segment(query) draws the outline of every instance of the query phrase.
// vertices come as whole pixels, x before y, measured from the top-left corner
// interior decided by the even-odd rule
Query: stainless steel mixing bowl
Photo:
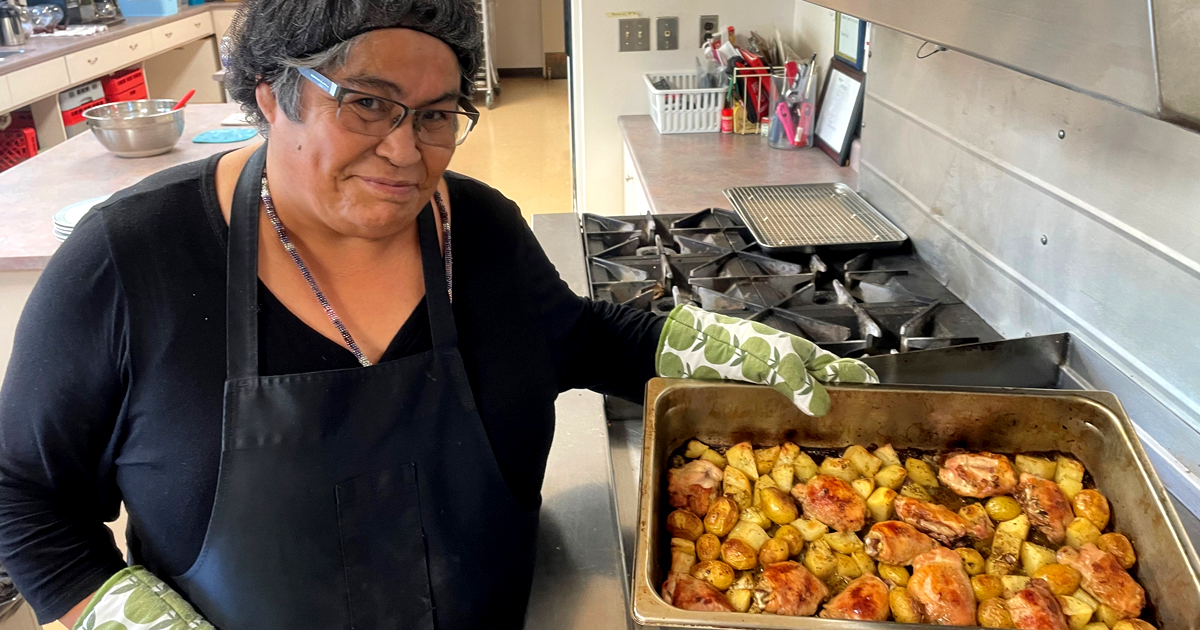
[[[153,156],[170,151],[182,135],[184,127],[184,110],[170,111],[177,101],[166,99],[148,99],[100,105],[86,110],[83,114],[92,132],[104,147],[118,156],[131,158]]]

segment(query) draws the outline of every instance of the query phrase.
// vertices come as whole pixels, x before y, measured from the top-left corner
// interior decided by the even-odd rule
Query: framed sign
[[[817,117],[815,122],[814,143],[841,166],[845,166],[848,160],[851,144],[859,125],[863,103],[865,74],[835,58],[831,62],[820,98],[817,104]]]
[[[858,70],[863,70],[865,60],[866,22],[852,16],[837,11],[835,15],[835,40],[834,53],[836,58]]]

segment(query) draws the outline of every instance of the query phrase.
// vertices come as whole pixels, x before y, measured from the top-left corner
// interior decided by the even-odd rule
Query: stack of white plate
[[[91,208],[102,203],[110,197],[106,195],[77,202],[64,207],[55,214],[53,220],[53,233],[58,240],[63,241],[69,236],[79,221]]]

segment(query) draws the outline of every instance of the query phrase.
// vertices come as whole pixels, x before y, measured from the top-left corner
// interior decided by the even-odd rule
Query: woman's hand
[[[679,306],[671,312],[662,330],[656,364],[658,374],[663,377],[711,380],[733,380],[769,385],[792,399],[798,408],[808,415],[821,416],[829,412],[830,399],[822,383],[878,383],[878,378],[872,369],[860,361],[840,358],[805,339],[776,330],[763,324],[711,313],[692,306]]]

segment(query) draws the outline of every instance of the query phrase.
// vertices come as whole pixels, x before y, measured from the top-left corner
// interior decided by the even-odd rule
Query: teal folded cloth
[[[808,415],[823,416],[830,410],[830,398],[822,383],[878,383],[878,377],[870,367],[859,360],[840,358],[806,339],[780,331],[760,323],[708,312],[693,306],[678,306],[670,313],[660,336],[656,370],[661,377],[709,380],[729,380],[768,385],[790,398],[799,409]]]
[[[195,143],[231,143],[245,141],[251,139],[259,133],[255,128],[241,127],[237,128],[217,129],[204,131],[194,137],[192,141]]]

